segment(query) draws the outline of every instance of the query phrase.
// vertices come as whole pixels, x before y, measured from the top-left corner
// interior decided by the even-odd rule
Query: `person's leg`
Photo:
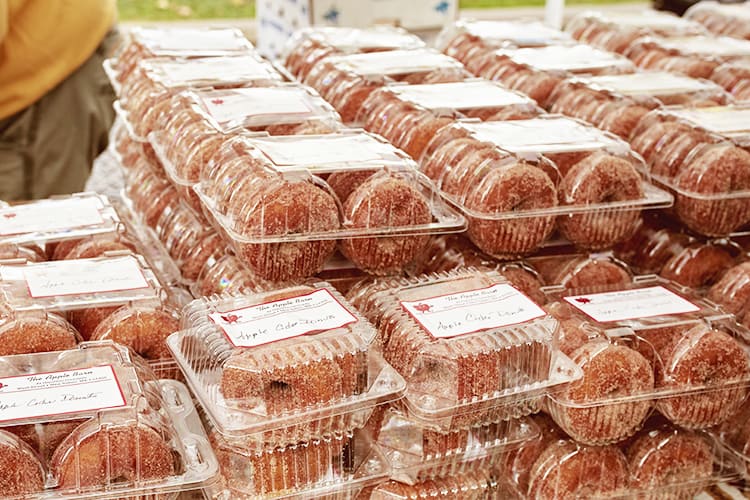
[[[0,120],[0,200],[9,201],[27,200],[30,196],[29,189],[31,179],[30,172],[30,159],[27,152],[30,140],[33,118],[33,107],[24,110],[10,117]]]
[[[115,96],[101,65],[114,38],[108,36],[97,51],[79,68],[63,82],[34,104],[32,129],[28,153],[30,157],[30,174],[29,193],[31,198],[44,198],[52,195],[78,192],[83,190],[96,156],[107,147],[108,132],[115,118],[112,106]]]

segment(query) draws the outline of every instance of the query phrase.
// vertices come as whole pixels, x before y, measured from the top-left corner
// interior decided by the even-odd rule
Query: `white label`
[[[695,36],[691,37],[680,37],[665,39],[659,42],[667,48],[674,49],[689,54],[695,54],[713,56],[745,56],[750,55],[750,41],[743,40],[724,37],[714,37]]]
[[[511,41],[521,45],[544,45],[550,42],[555,42],[568,41],[572,40],[569,35],[565,33],[546,26],[538,22],[531,22],[527,23],[517,22],[495,21],[478,21],[467,24],[467,31],[471,34],[484,39],[502,41]]]
[[[609,138],[597,129],[589,127],[570,119],[564,118],[553,118],[549,119],[536,119],[500,122],[485,122],[472,124],[468,123],[461,126],[472,132],[478,140],[492,142],[503,148],[512,152],[521,153],[531,152],[536,153],[547,153],[569,151],[581,151],[608,146],[620,145],[614,140]]]
[[[614,12],[606,14],[606,20],[624,26],[643,28],[647,27],[656,30],[673,33],[702,31],[702,26],[698,23],[681,18],[673,15],[660,13],[653,11],[646,11],[641,13],[622,13]]]
[[[480,107],[506,106],[516,104],[527,104],[531,102],[528,98],[486,81],[479,82],[463,82],[421,85],[409,85],[394,87],[390,89],[402,99],[412,102],[429,109],[468,109]]]
[[[668,93],[696,92],[707,90],[716,90],[716,86],[696,79],[669,73],[638,73],[622,75],[605,75],[582,79],[590,84],[605,89],[628,95],[662,95]]]
[[[698,311],[699,307],[671,291],[661,286],[587,295],[571,296],[563,298],[569,303],[596,321],[601,323],[621,321],[631,319],[680,314]]]
[[[613,66],[617,67],[630,64],[627,60],[609,53],[584,45],[577,45],[573,46],[552,46],[537,48],[525,48],[507,51],[503,49],[499,50],[498,54],[509,56],[513,61],[543,70],[580,71]]]
[[[73,370],[0,378],[0,421],[35,418],[94,411],[125,406],[126,402],[112,365],[107,365]]]
[[[266,64],[252,57],[239,56],[237,57],[217,57],[179,61],[155,61],[147,62],[146,67],[156,74],[156,79],[169,86],[181,86],[188,85],[194,82],[216,82],[220,83],[268,79],[279,79],[278,75]]]
[[[144,45],[157,54],[161,53],[168,54],[176,52],[187,52],[195,54],[219,53],[229,51],[245,50],[250,47],[249,42],[234,29],[215,29],[205,30],[188,28],[186,29],[140,29],[136,31],[136,38]]]
[[[508,284],[497,284],[489,287],[415,301],[401,302],[405,310],[429,333],[436,338],[447,338],[525,322],[546,315],[541,308],[515,288]]]
[[[23,275],[32,298],[43,298],[47,297],[121,291],[148,288],[149,285],[138,262],[135,258],[129,256],[104,260],[92,259],[71,260],[29,265],[23,267]],[[6,276],[5,267],[0,267],[0,275]]]
[[[398,32],[388,27],[384,27],[367,29],[363,29],[336,27],[325,27],[323,28],[318,28],[313,32],[324,40],[326,44],[337,48],[344,49],[387,48],[416,48],[425,45],[422,41],[414,35],[407,33]]]
[[[425,50],[409,50],[397,51],[378,52],[344,56],[335,59],[336,63],[353,72],[362,75],[391,75],[420,72],[443,68],[458,68],[462,67],[455,59],[435,51]]]
[[[225,92],[200,96],[202,102],[209,114],[221,124],[240,121],[248,117],[264,115],[299,114],[308,114],[311,110],[307,102],[309,96],[303,89],[291,89],[254,88],[250,89],[238,89],[231,92]]]
[[[103,220],[100,211],[102,207],[101,201],[96,198],[74,198],[62,200],[53,200],[1,209],[0,214],[0,235],[4,236],[17,234],[43,232],[63,231],[76,228],[101,224]]]
[[[339,328],[357,321],[356,317],[334,298],[328,290],[322,289],[307,294],[226,312],[209,314],[210,319],[222,329],[234,347],[253,347],[311,333]]]
[[[314,137],[298,136],[292,141],[284,138],[272,139],[255,139],[251,143],[263,152],[276,166],[312,165],[317,164],[352,163],[364,163],[370,161],[399,158],[394,147],[389,144],[382,143],[367,135],[356,135],[354,136],[324,136]]]
[[[708,130],[718,133],[728,135],[740,134],[741,135],[750,131],[750,108],[742,109],[736,109],[729,107],[711,107],[707,108],[673,111],[675,115],[688,120]]]

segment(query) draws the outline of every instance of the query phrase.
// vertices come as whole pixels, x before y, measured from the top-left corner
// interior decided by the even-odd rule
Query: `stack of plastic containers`
[[[182,89],[208,87],[221,89],[255,87],[267,87],[283,83],[283,78],[269,62],[262,60],[255,52],[248,55],[200,58],[181,60],[159,58],[147,59],[139,63],[121,89],[117,108],[127,123],[132,124],[132,129],[136,137],[143,139],[153,130],[162,129],[170,116],[170,108],[175,104],[169,100]]]
[[[685,18],[700,23],[704,26],[711,32],[715,34],[750,40],[750,9],[747,5],[742,3],[733,5],[722,4],[712,1],[701,1],[690,8],[685,14]]]
[[[399,271],[414,261],[427,244],[431,234],[462,231],[466,225],[464,219],[444,202],[429,179],[419,173],[413,161],[396,148],[376,136],[359,131],[347,131],[342,133],[316,136],[235,138],[224,145],[203,173],[200,185],[195,188],[208,216],[233,245],[237,255],[255,276],[272,281],[304,278],[320,271],[339,243],[339,248],[356,266],[373,274],[387,274]]]
[[[470,75],[457,60],[431,49],[415,49],[413,50],[400,50],[328,57],[320,61],[306,77],[303,82],[314,88],[339,111],[344,122],[351,122],[355,120],[362,104],[375,89],[392,82],[399,81],[410,84],[441,83],[461,81]]]
[[[174,381],[156,380],[153,373],[124,348],[109,342],[88,342],[68,351],[6,356],[0,359],[0,384],[4,404],[0,410],[0,454],[5,475],[0,483],[0,495],[9,500],[54,498],[99,499],[135,498],[176,498],[180,492],[200,488],[214,484],[218,471],[217,462],[186,387]]]
[[[570,439],[559,440],[559,432],[535,460],[527,484],[517,481],[522,495],[561,496],[600,489],[611,496],[634,496],[648,493],[656,498],[694,494],[707,485],[735,477],[735,461],[726,455],[713,437],[703,432],[726,421],[739,409],[747,397],[750,363],[744,330],[733,317],[685,288],[653,276],[643,276],[628,285],[599,286],[598,290],[547,288],[550,302],[545,308],[561,322],[555,345],[574,361],[583,372],[583,377],[547,398],[545,410]],[[592,473],[573,481],[571,474],[580,473],[593,467]]]
[[[728,106],[705,108],[669,108],[654,111],[643,119],[631,137],[631,146],[643,156],[654,180],[675,194],[675,214],[685,226],[698,233],[709,236],[726,236],[750,221],[750,204],[747,199],[750,175],[750,154],[743,147],[747,147],[747,122],[750,111],[743,106]]]
[[[166,29],[158,28],[137,28],[129,30],[127,39],[124,43],[116,59],[111,59],[105,62],[104,67],[115,85],[115,90],[118,90],[118,85],[126,81],[141,60],[157,57],[167,57],[177,59],[220,56],[247,55],[255,51],[253,46],[238,29],[207,29],[185,28]]]
[[[575,16],[566,24],[565,31],[577,40],[613,52],[624,54],[636,40],[645,36],[655,36],[670,37],[706,34],[706,30],[699,23],[681,18],[668,13],[652,10],[648,10],[635,13],[607,13],[592,11],[586,11]]]
[[[335,55],[415,49],[425,47],[424,42],[418,37],[402,29],[384,25],[363,29],[344,27],[310,27],[295,32],[285,46],[282,57],[286,69],[298,80],[304,80],[313,68],[326,57]]]
[[[471,117],[487,120],[507,120],[529,118],[539,115],[542,111],[533,100],[519,93],[505,89],[499,84],[485,80],[467,80],[462,82],[415,85],[392,84],[375,90],[361,106],[357,119],[368,131],[379,134],[414,158],[419,158],[428,142],[441,127],[452,123],[456,119]]]
[[[390,471],[384,456],[364,427],[376,406],[402,397],[405,382],[382,357],[374,328],[361,316],[327,282],[312,282],[244,296],[196,300],[185,309],[182,320],[183,330],[171,336],[168,342],[194,393],[207,413],[213,445],[217,452],[224,479],[223,490],[211,492],[217,498],[256,498],[298,495],[305,498],[318,498],[332,494],[346,497],[387,478]]]
[[[669,206],[672,201],[668,194],[651,185],[641,160],[623,141],[581,122],[562,117],[546,116],[533,119],[503,122],[458,122],[437,134],[426,149],[421,161],[422,170],[435,181],[445,196],[460,207],[469,222],[468,236],[483,251],[498,258],[509,259],[534,252],[552,236],[554,229],[575,245],[588,250],[604,250],[631,235],[636,228],[641,210]]]
[[[524,416],[539,410],[545,394],[561,390],[580,375],[569,359],[554,347],[555,323],[543,310],[494,272],[463,270],[399,280],[386,279],[352,289],[349,296],[353,304],[376,325],[386,358],[407,380],[406,394],[402,402],[375,414],[367,425],[391,459],[393,480],[411,485],[385,484],[381,488],[418,492],[423,495],[441,481],[456,481],[450,488],[459,487],[475,475],[486,475],[486,469],[494,467],[502,453],[538,437],[539,428]]]

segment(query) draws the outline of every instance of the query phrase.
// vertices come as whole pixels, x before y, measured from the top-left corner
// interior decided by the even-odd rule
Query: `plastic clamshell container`
[[[435,44],[439,49],[444,50],[463,33],[479,38],[486,45],[492,47],[499,47],[505,45],[524,47],[573,44],[574,40],[566,33],[548,26],[536,20],[516,20],[512,21],[460,19],[442,30]]]
[[[265,127],[270,125],[302,123],[309,121],[320,121],[334,124],[340,122],[338,114],[333,108],[310,88],[294,84],[282,86],[225,90],[197,90],[189,92],[187,96],[202,110],[208,120],[216,129],[225,133],[243,128]]]
[[[17,310],[44,308],[62,311],[87,307],[98,307],[135,300],[158,298],[161,290],[160,282],[141,256],[133,255],[117,256],[35,263],[12,264],[8,263],[0,266],[0,284],[5,302]]]
[[[410,417],[425,426],[445,432],[522,416],[538,411],[545,394],[557,391],[581,375],[568,357],[556,350],[552,344],[557,322],[494,271],[485,273],[470,269],[403,279],[383,279],[372,284],[354,288],[349,294],[350,301],[378,327],[386,358],[408,381],[404,403]]]
[[[539,433],[538,427],[528,418],[512,419],[445,433],[430,429],[413,420],[409,416],[392,405],[385,410],[377,439],[379,444],[392,466],[391,478],[411,485],[426,479],[467,474],[494,465],[502,453],[521,446],[526,442],[537,437]]]
[[[121,222],[113,206],[105,196],[91,193],[81,193],[72,195],[52,197],[48,199],[18,204],[6,207],[0,207],[0,244],[11,243],[17,244],[55,242],[95,234],[114,233],[122,229]]]
[[[398,100],[416,105],[422,108],[434,111],[462,111],[486,108],[503,108],[516,107],[531,110],[536,109],[536,104],[533,100],[522,94],[508,89],[497,83],[485,80],[468,80],[461,82],[409,85],[390,85],[379,91],[390,94]]]
[[[636,98],[655,98],[667,105],[678,104],[682,101],[715,101],[718,105],[726,102],[732,98],[720,87],[711,81],[692,78],[673,73],[663,72],[646,72],[621,75],[605,75],[589,77],[580,77],[576,79],[594,90],[602,90]]]
[[[507,498],[507,493],[498,482],[494,472],[490,467],[455,476],[450,476],[428,480],[412,485],[406,484],[395,480],[391,480],[375,487],[370,494],[370,500],[409,500],[417,498],[457,498],[474,499]]]
[[[331,286],[323,282],[311,283],[277,290],[227,298],[216,297],[196,300],[183,310],[183,327],[190,328],[169,337],[168,344],[192,388],[220,434],[233,442],[249,446],[267,443],[283,444],[304,441],[362,427],[375,405],[400,398],[404,389],[404,381],[383,359],[376,346],[371,343],[376,333],[367,320],[358,315]]]
[[[273,498],[301,500],[312,498],[354,498],[363,490],[374,486],[388,479],[391,469],[387,460],[378,446],[365,431],[357,430],[353,432],[267,450],[239,449],[216,433],[212,433],[212,438],[223,473],[223,480],[220,487],[205,489],[206,498],[212,500],[256,499]]]
[[[279,83],[283,81],[281,77],[271,64],[253,54],[246,55],[198,58],[182,60],[155,58],[145,60],[138,64],[147,77],[155,83],[169,89],[191,87],[219,87],[251,85],[256,82]]]
[[[405,74],[425,72],[442,69],[449,70],[462,70],[463,66],[460,62],[435,50],[423,48],[411,50],[399,50],[338,56],[333,56],[326,59],[326,63],[330,64],[340,70],[352,73],[361,76],[392,76]]]
[[[672,206],[672,195],[651,184],[640,157],[632,153],[626,143],[579,121],[561,117],[542,117],[533,119],[502,122],[457,122],[450,131],[447,127],[432,141],[445,141],[441,146],[429,145],[421,162],[423,170],[438,186],[445,197],[459,208],[469,222],[469,238],[487,254],[509,260],[532,252],[550,240],[555,225],[569,241],[583,248],[596,250],[608,248],[632,233],[642,210]],[[598,196],[608,188],[598,182],[595,172],[617,171],[618,178],[629,180],[621,183],[621,190],[608,199]],[[522,188],[514,179],[522,176],[535,178]],[[504,200],[518,199],[513,207]],[[505,190],[518,198],[510,198]]]
[[[311,40],[325,46],[334,48],[345,53],[355,53],[394,50],[403,50],[424,48],[425,44],[419,37],[401,28],[384,25],[377,25],[367,28],[338,27],[330,26],[319,26],[304,28],[295,32],[286,44],[282,54],[282,59],[287,60],[293,53],[297,56],[303,42]]]
[[[750,423],[750,419],[748,414],[750,410],[750,405],[747,400],[738,411],[717,429],[717,433],[722,444],[726,451],[734,456],[737,461],[738,471],[744,478],[750,477],[750,438],[748,424]]]
[[[581,44],[571,46],[559,45],[513,49],[507,48],[498,49],[495,53],[498,57],[506,57],[518,64],[524,64],[541,71],[554,72],[565,74],[602,74],[631,73],[635,72],[635,67],[631,61],[621,56],[600,50],[590,46]]]
[[[654,408],[675,424],[690,429],[705,429],[722,422],[738,409],[747,396],[750,378],[750,356],[745,329],[737,324],[733,315],[726,313],[710,302],[697,296],[689,289],[652,275],[635,277],[633,284],[603,285],[594,293],[583,293],[562,287],[548,287],[550,302],[558,300],[547,307],[561,322],[557,343],[583,370],[584,376],[564,391],[548,395],[547,411],[564,431],[579,441],[594,445],[607,444],[625,439],[637,431]],[[628,380],[616,378],[624,370]],[[613,366],[609,372],[604,366]]]
[[[409,186],[426,202],[430,215],[426,223],[390,224],[387,216],[382,224],[375,222],[375,214],[367,218],[371,223],[359,227],[345,218],[339,227],[323,231],[284,231],[274,234],[260,226],[248,231],[242,230],[242,221],[223,211],[219,203],[222,184],[229,185],[227,179],[212,175],[218,171],[209,166],[201,183],[194,187],[204,206],[226,234],[237,243],[260,243],[293,242],[350,238],[422,235],[463,231],[466,222],[461,215],[444,202],[430,180],[417,171],[415,164],[408,156],[376,135],[355,130],[335,134],[321,135],[261,137],[241,139],[244,144],[236,158],[252,161],[263,166],[288,183],[311,182],[332,193],[337,204],[343,206],[348,198],[338,193],[319,176],[325,174],[374,171],[373,177],[392,178]],[[257,209],[258,199],[248,202],[247,207]],[[248,174],[240,171],[234,174],[239,179]],[[222,167],[214,161],[214,167]]]
[[[3,498],[40,500],[53,498],[102,499],[154,496],[161,498],[176,498],[180,492],[213,485],[218,475],[218,464],[186,386],[171,380],[157,380],[149,369],[127,349],[110,342],[87,342],[70,351],[4,357],[1,364],[4,399],[8,404],[0,412],[0,429],[5,457],[14,457],[5,466],[8,474],[16,477],[5,483],[11,489],[3,492]]]
[[[698,36],[684,37],[660,38],[654,40],[658,43],[657,44],[669,50],[675,50],[687,55],[706,56],[714,59],[723,60],[746,59],[750,56],[750,40],[740,40],[728,37]]]
[[[655,418],[630,439],[617,445],[595,446],[585,445],[552,433],[545,439],[530,443],[526,449],[521,448],[516,462],[506,462],[505,483],[510,490],[504,498],[577,498],[616,499],[639,498],[649,499],[678,498],[701,498],[700,492],[718,483],[735,481],[738,475],[733,469],[735,461],[722,450],[715,437],[705,432],[684,430],[670,425],[662,419]],[[528,459],[535,459],[529,466]],[[577,481],[570,481],[573,476]]]
[[[747,145],[748,129],[746,118],[750,114],[745,106],[721,106],[706,108],[666,108],[653,111],[644,117],[632,134],[630,141],[633,146],[645,159],[653,180],[675,195],[675,213],[684,224],[697,233],[709,236],[726,236],[736,231],[750,221],[750,184],[745,180],[750,170],[750,154],[742,147]]]

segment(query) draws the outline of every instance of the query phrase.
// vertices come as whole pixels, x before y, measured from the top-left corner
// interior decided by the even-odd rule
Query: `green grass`
[[[249,18],[255,15],[255,0],[118,0],[119,14],[121,20],[139,20],[160,21],[223,18]],[[488,8],[534,6],[541,6],[545,4],[545,0],[460,0],[460,8]],[[566,0],[566,4],[601,4],[627,2],[634,0]]]
[[[160,21],[223,18],[247,18],[255,16],[255,2],[251,0],[118,0],[119,16],[121,20],[139,20]]]

